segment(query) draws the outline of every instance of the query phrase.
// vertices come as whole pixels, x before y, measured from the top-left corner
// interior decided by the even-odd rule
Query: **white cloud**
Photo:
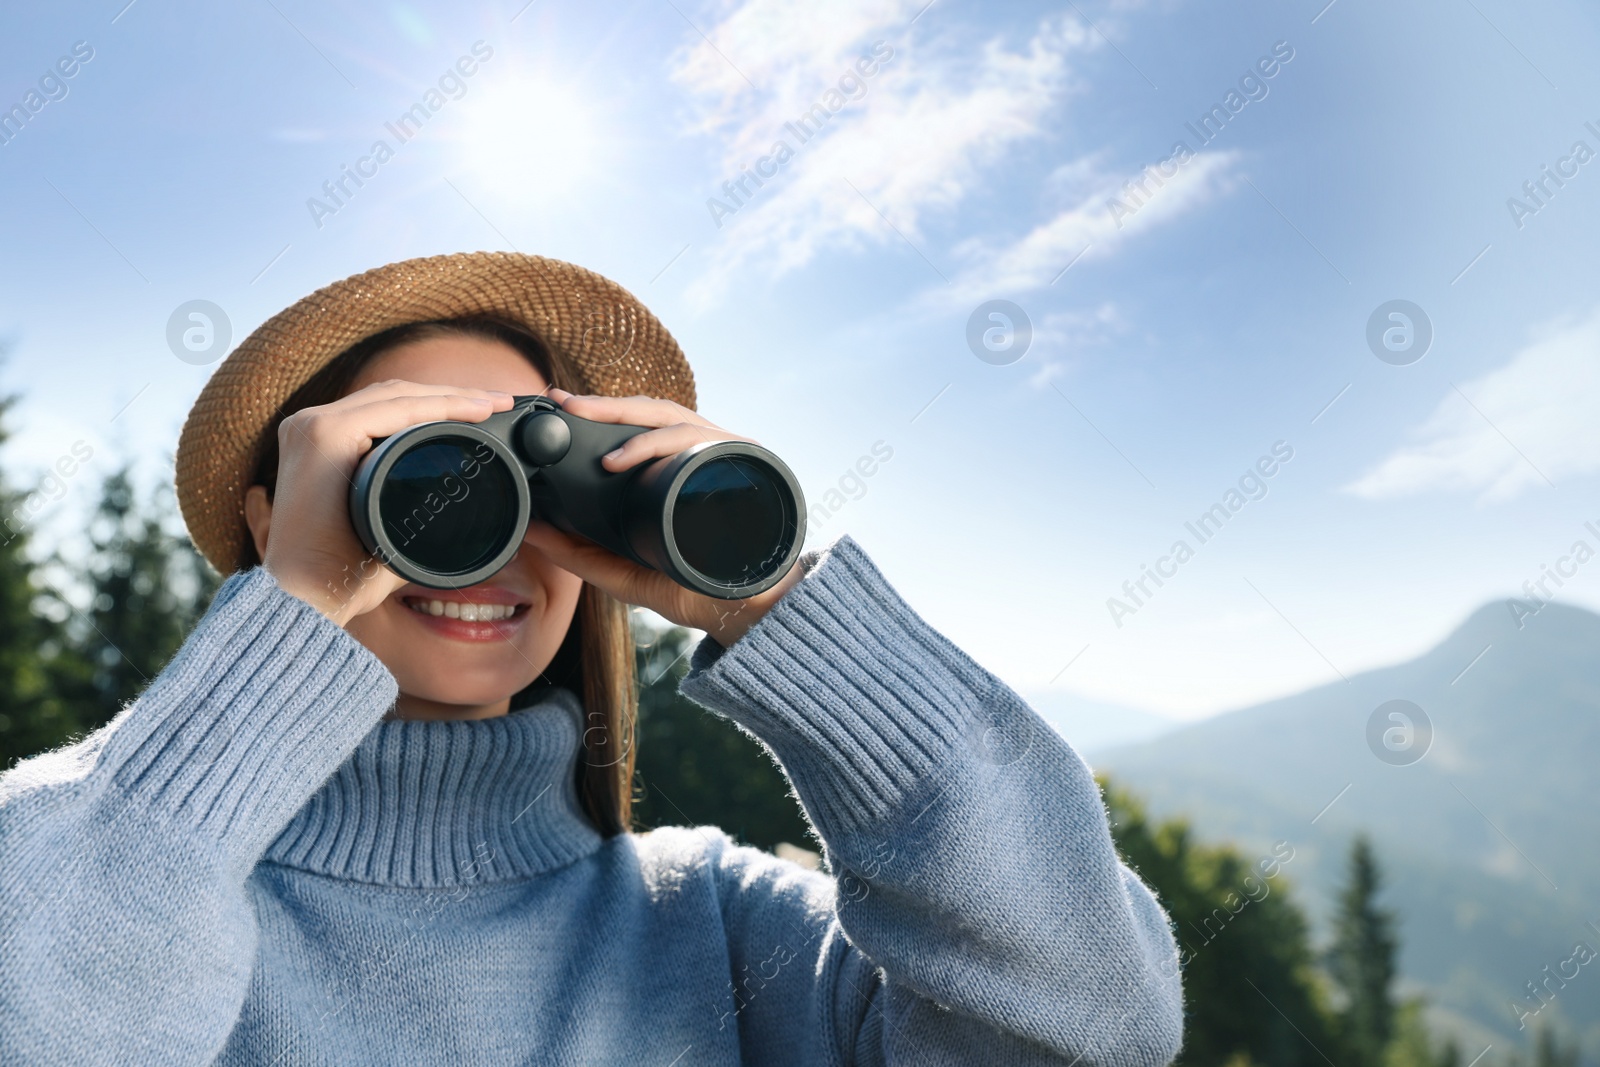
[[[672,75],[705,104],[694,128],[725,139],[720,161],[724,178],[737,179],[782,138],[794,149],[793,159],[741,202],[710,189],[737,210],[722,221],[708,274],[695,285],[695,296],[711,300],[729,276],[755,262],[775,276],[803,265],[825,249],[889,243],[907,239],[920,244],[925,217],[961,202],[975,187],[981,174],[1020,142],[1038,137],[1069,84],[1068,55],[1095,47],[1098,39],[1073,19],[1048,20],[1019,48],[995,39],[973,46],[969,38],[911,43],[911,22],[926,0],[888,0],[795,5],[781,0],[751,0],[738,6],[677,59]],[[880,41],[893,55],[803,144],[784,124],[793,122],[855,74],[854,65]]]
[[[969,242],[962,248],[971,261],[955,283],[957,292],[949,295],[959,302],[996,294],[1013,294],[1050,285],[1070,263],[1076,269],[1081,263],[1110,254],[1126,241],[1173,220],[1231,188],[1238,152],[1224,151],[1197,154],[1179,167],[1171,178],[1145,180],[1149,195],[1139,203],[1124,190],[1130,176],[1094,181],[1094,190],[1011,244],[997,248],[986,248],[979,242]],[[1114,196],[1132,214],[1113,212],[1109,205]],[[1164,180],[1158,188],[1154,180]]]
[[[1412,443],[1399,448],[1345,490],[1366,498],[1390,498],[1432,491],[1478,492],[1484,502],[1510,499],[1528,487],[1600,470],[1600,336],[1599,307],[1583,320],[1559,324],[1515,354],[1507,365],[1446,394],[1428,420],[1414,431]]]
[[[1127,332],[1128,322],[1114,303],[1105,302],[1092,310],[1055,312],[1046,315],[1042,321],[1034,325],[1030,352],[1034,353],[1038,365],[1028,381],[1033,388],[1043,388],[1066,371],[1087,350],[1102,346]]]

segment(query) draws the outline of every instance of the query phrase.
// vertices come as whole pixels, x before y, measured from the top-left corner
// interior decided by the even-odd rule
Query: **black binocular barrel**
[[[410,428],[378,444],[359,467],[350,494],[352,521],[365,547],[404,578],[428,587],[461,588],[488,579],[514,557],[531,518],[538,518],[662,573],[690,589],[728,599],[754,595],[781,580],[797,556],[804,538],[805,516],[802,492],[792,473],[772,452],[747,442],[711,441],[619,474],[604,470],[600,458],[648,428],[595,422],[573,416],[542,397],[519,399],[511,411],[499,413],[481,423],[437,422]]]

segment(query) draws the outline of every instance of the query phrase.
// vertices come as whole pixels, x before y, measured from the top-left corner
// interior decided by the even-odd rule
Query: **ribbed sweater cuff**
[[[680,691],[693,700],[749,729],[769,745],[791,774],[818,829],[850,832],[891,816],[937,772],[972,754],[971,741],[983,741],[986,699],[999,684],[907,606],[857,544],[844,536],[815,561],[809,572],[741,639],[724,651],[709,636],[696,651]]]
[[[392,706],[398,689],[392,676],[376,656],[313,607],[283,591],[269,573],[260,567],[229,577],[176,657],[121,719],[103,754],[101,766],[111,769],[111,790],[134,808],[151,811],[220,844],[230,859],[244,869],[254,864],[269,843]]]

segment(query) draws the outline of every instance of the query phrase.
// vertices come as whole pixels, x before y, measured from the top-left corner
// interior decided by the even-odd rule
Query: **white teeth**
[[[515,605],[479,604],[450,601],[411,599],[406,602],[415,611],[437,617],[445,617],[478,622],[503,620],[512,617],[516,611]]]

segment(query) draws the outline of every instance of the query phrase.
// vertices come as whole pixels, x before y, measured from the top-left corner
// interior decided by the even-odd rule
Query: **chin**
[[[459,663],[447,660],[431,663],[427,657],[414,657],[399,669],[392,667],[400,692],[410,697],[442,705],[459,705],[467,715],[482,707],[502,703],[533,682],[540,675],[519,658],[515,664],[483,665],[465,668]]]
[[[404,587],[371,612],[351,622],[350,632],[386,664],[404,695],[437,704],[460,706],[465,717],[508,699],[538,678],[554,657],[570,625],[576,600],[575,589],[570,604],[553,605],[543,588],[522,583],[489,583],[460,590],[431,590],[413,586]]]

